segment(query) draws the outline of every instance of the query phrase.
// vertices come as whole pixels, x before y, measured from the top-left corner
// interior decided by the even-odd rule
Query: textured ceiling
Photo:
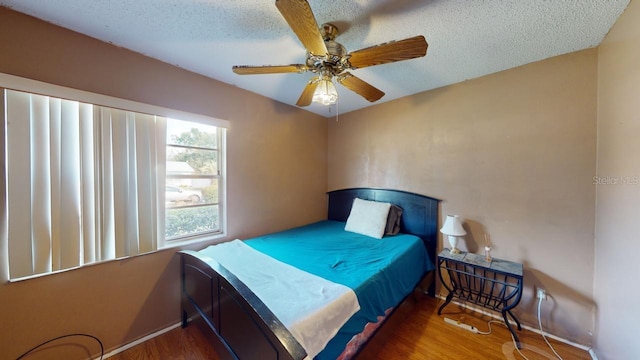
[[[423,34],[429,44],[427,55],[421,58],[355,70],[353,74],[385,92],[383,99],[372,104],[338,84],[339,101],[337,105],[323,106],[315,103],[305,109],[327,117],[343,113],[507,69],[554,56],[597,46],[627,6],[630,0],[354,0],[329,1],[308,0],[318,23],[331,22],[339,27],[341,34],[335,39],[351,51],[391,41]],[[0,0],[0,4],[64,27],[294,106],[311,73],[296,74],[238,75],[231,71],[232,65],[285,65],[304,62],[306,51],[277,9],[274,0],[102,0]]]

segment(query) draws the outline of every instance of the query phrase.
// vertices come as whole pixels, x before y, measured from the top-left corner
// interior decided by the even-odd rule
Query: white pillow
[[[385,230],[389,211],[391,204],[366,200],[355,198],[352,207],[351,211],[346,223],[345,230],[346,231],[357,233],[379,239],[383,237]]]

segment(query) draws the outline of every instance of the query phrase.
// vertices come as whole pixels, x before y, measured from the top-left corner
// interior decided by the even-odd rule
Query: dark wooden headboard
[[[353,201],[356,197],[360,199],[392,203],[402,208],[403,212],[401,220],[401,232],[416,235],[423,239],[427,248],[430,257],[434,265],[436,264],[437,245],[438,233],[438,209],[440,200],[430,197],[422,195],[398,190],[369,188],[352,188],[332,191],[327,193],[329,197],[328,206],[328,219],[345,222],[349,215]]]

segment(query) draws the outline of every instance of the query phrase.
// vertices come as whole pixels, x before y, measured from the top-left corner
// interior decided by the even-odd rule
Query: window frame
[[[209,178],[218,180],[218,202],[214,204],[218,206],[218,217],[219,229],[214,231],[209,231],[178,236],[167,238],[163,237],[163,248],[183,245],[187,243],[200,241],[204,238],[209,239],[214,239],[219,238],[226,234],[226,180],[226,128],[216,127],[217,144],[215,149],[203,148],[195,145],[191,146],[187,145],[170,144],[167,140],[166,147],[213,151],[217,152],[218,161],[217,166],[217,174],[213,175],[169,175],[165,170],[165,187],[175,185],[167,185],[166,179],[197,178]],[[172,120],[189,121],[181,119],[174,119],[168,118],[167,122]],[[164,209],[166,218],[166,212],[168,209],[165,205]],[[184,207],[196,207],[199,205],[193,206],[188,205]]]

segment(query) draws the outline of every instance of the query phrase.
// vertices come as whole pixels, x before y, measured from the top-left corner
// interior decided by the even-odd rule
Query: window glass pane
[[[167,207],[172,207],[190,205],[200,204],[202,201],[202,192],[198,190],[195,190],[187,188],[186,189],[176,186],[166,185],[165,190],[165,202]]]
[[[198,149],[167,146],[167,176],[178,175],[184,176],[203,175],[218,175],[218,152],[214,150],[202,150]]]
[[[219,209],[216,204],[211,206],[204,206],[180,208],[167,208],[166,213],[165,239],[169,240],[175,238],[199,233],[210,232],[219,230]]]
[[[167,119],[167,132],[165,192],[165,231],[166,239],[171,240],[202,234],[221,231],[218,216],[220,210],[219,197],[219,184],[222,175],[219,168],[220,149],[215,148],[221,143],[219,137],[224,135],[224,131],[221,132],[214,126],[169,119]]]
[[[208,203],[217,204],[219,201],[219,179],[206,179],[210,182],[202,188],[203,198],[203,203]]]
[[[213,126],[190,122],[172,119],[167,122],[167,144],[190,146],[204,148],[217,149],[217,128]]]
[[[218,190],[218,179],[167,179],[167,183],[165,187],[165,203],[166,207],[177,207],[202,204],[217,204],[219,199]]]

